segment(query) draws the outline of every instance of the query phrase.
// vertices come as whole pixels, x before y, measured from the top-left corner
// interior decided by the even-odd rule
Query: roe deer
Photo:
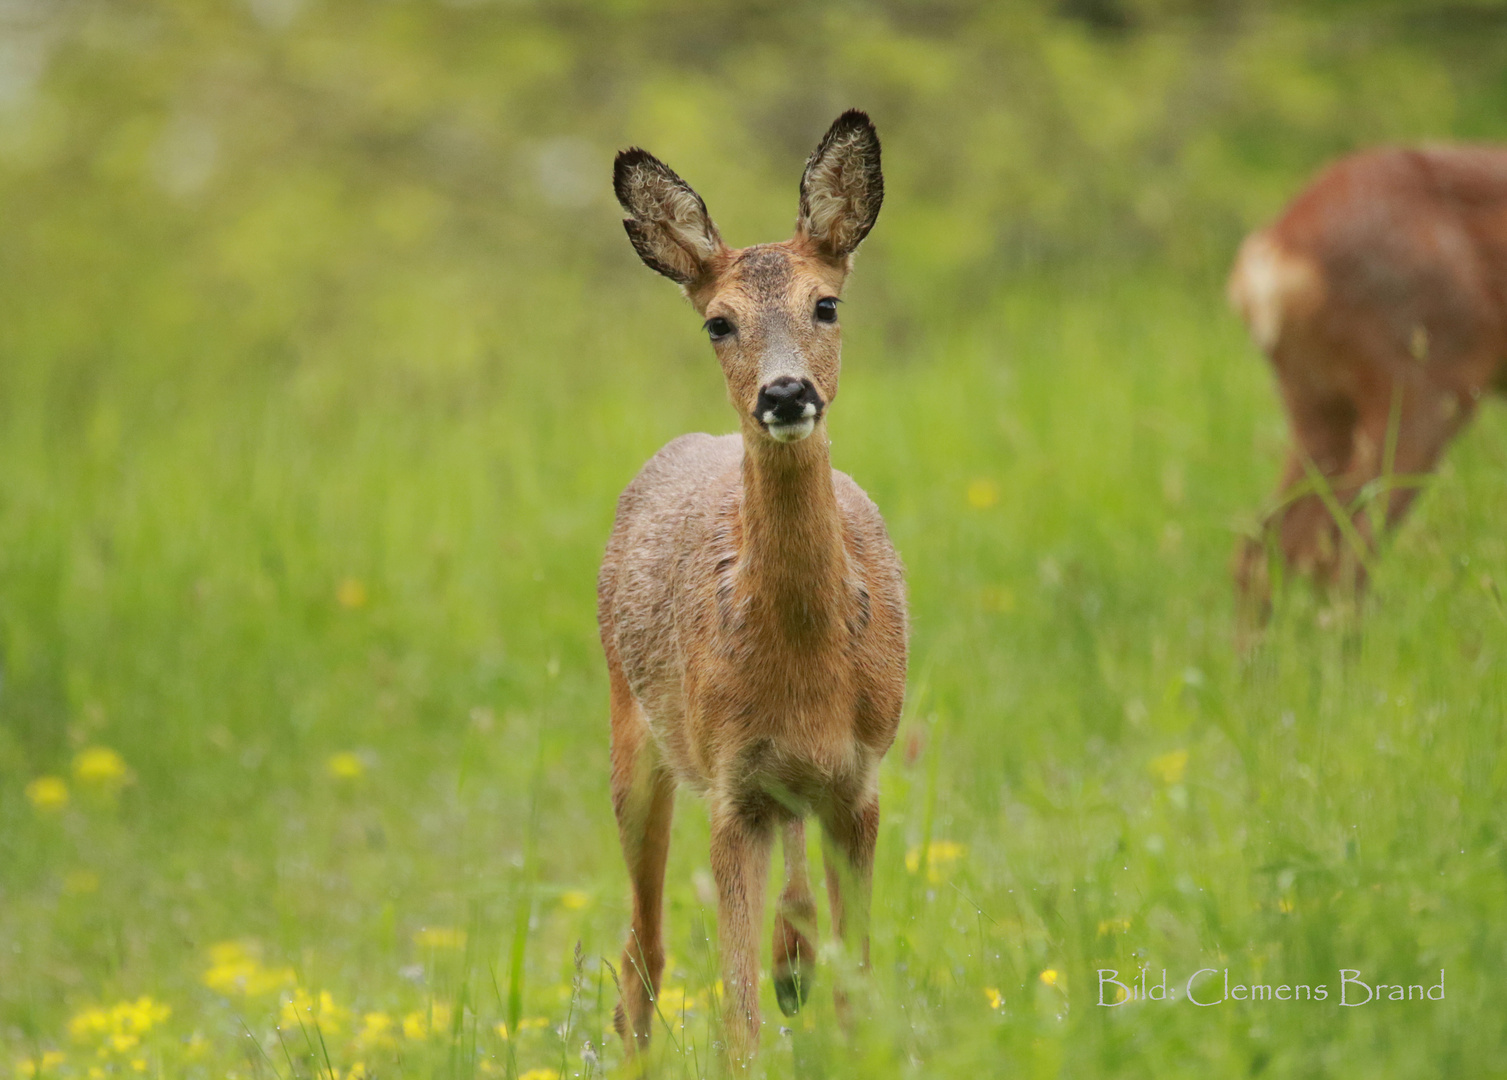
[[[742,430],[737,436],[681,436],[659,451],[624,491],[598,579],[599,625],[610,677],[612,795],[633,892],[632,927],[625,951],[616,1025],[631,1055],[648,1043],[663,963],[662,894],[674,793],[681,782],[705,796],[709,811],[729,1054],[738,1063],[756,1052],[760,1025],[757,948],[773,834],[782,830],[787,877],[775,925],[773,967],[778,1003],[790,1015],[805,1001],[815,955],[815,907],[807,877],[803,818],[814,813],[821,825],[833,931],[867,966],[869,892],[878,821],[877,770],[899,724],[905,679],[907,622],[902,570],[876,507],[851,478],[831,468],[825,416],[836,395],[841,357],[837,305],[855,250],[876,221],[883,194],[878,138],[866,114],[850,110],[834,123],[805,166],[794,238],[735,250],[725,246],[701,199],[672,169],[638,148],[617,155],[613,182],[632,244],[646,265],[676,282],[704,320]]]
[[[1507,148],[1374,149],[1332,163],[1270,226],[1246,237],[1229,282],[1229,298],[1275,369],[1294,440],[1277,489],[1278,508],[1265,520],[1262,538],[1243,541],[1233,562],[1237,588],[1249,609],[1263,619],[1269,607],[1268,546],[1293,570],[1312,575],[1322,587],[1363,588],[1377,533],[1399,524],[1448,443],[1470,419],[1483,392],[1507,387]],[[1365,505],[1379,500],[1379,516]]]

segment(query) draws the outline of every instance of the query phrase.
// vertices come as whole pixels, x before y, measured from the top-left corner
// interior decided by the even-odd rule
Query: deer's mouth
[[[775,416],[773,409],[759,419],[772,438],[781,443],[790,443],[799,441],[807,437],[813,432],[820,413],[814,403],[808,403],[804,406],[803,415],[795,418],[782,418]]]

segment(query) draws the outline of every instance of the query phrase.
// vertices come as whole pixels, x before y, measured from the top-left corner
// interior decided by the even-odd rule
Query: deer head
[[[628,216],[623,223],[635,250],[649,267],[678,283],[701,316],[724,373],[730,400],[739,413],[746,438],[779,444],[802,441],[819,426],[836,394],[840,363],[838,305],[854,252],[876,221],[883,197],[879,139],[866,114],[852,109],[837,119],[808,160],[802,180],[795,235],[788,241],[732,250],[725,245],[701,198],[671,168],[640,148],[621,152],[615,161],[614,189]]]

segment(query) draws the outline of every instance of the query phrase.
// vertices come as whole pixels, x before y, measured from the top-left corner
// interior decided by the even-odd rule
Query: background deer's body
[[[1305,455],[1326,479],[1340,505],[1350,507],[1365,486],[1387,471],[1401,479],[1431,472],[1447,444],[1469,420],[1482,393],[1507,386],[1507,150],[1480,148],[1377,149],[1339,160],[1293,201],[1276,223],[1246,238],[1231,276],[1230,298],[1275,369],[1294,440],[1278,489],[1280,500],[1306,477]],[[1325,584],[1364,584],[1364,566],[1346,546],[1339,524],[1317,495],[1296,497],[1270,515],[1265,527],[1283,561]],[[1264,609],[1269,591],[1265,543],[1244,542],[1235,562],[1237,586]],[[1405,480],[1380,501],[1388,528],[1401,520],[1417,494],[1417,480]],[[1360,512],[1353,519],[1356,537],[1368,547],[1374,540],[1370,517]]]
[[[862,113],[840,117],[806,167],[797,235],[791,242],[726,249],[698,197],[663,164],[638,150],[619,155],[616,183],[630,237],[646,263],[680,283],[707,321],[743,431],[732,436],[687,435],[661,449],[624,492],[599,578],[599,622],[611,683],[613,797],[634,894],[633,925],[625,952],[618,1028],[632,1052],[649,1038],[663,960],[661,929],[662,886],[675,787],[685,782],[707,798],[711,826],[711,863],[717,885],[728,1041],[735,1061],[751,1053],[759,1037],[757,938],[774,830],[783,828],[787,875],[774,935],[774,975],[781,1008],[793,1013],[804,999],[815,956],[815,911],[806,874],[803,817],[814,813],[822,826],[834,931],[867,960],[868,893],[878,820],[877,768],[899,725],[907,659],[903,575],[876,508],[852,480],[831,468],[824,412],[836,394],[839,351],[836,303],[854,249],[874,222],[882,195],[877,139]]]

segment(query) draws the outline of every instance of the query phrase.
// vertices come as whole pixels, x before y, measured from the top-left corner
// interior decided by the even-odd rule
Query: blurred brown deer
[[[1449,442],[1469,422],[1483,393],[1507,386],[1507,148],[1374,149],[1332,163],[1271,225],[1244,240],[1229,283],[1229,298],[1275,369],[1294,440],[1261,536],[1243,540],[1234,560],[1235,581],[1250,613],[1264,619],[1270,604],[1269,555],[1324,586],[1352,592],[1363,588],[1378,536],[1401,521]]]
[[[610,676],[612,793],[633,891],[632,929],[625,950],[617,1027],[631,1055],[649,1040],[663,965],[662,894],[675,788],[682,782],[707,798],[725,994],[723,1013],[732,1060],[744,1063],[757,1047],[760,1022],[757,947],[773,834],[782,830],[787,877],[775,924],[773,970],[779,1006],[791,1014],[805,1001],[815,958],[815,907],[806,873],[804,817],[813,813],[821,823],[833,931],[866,967],[870,884],[878,823],[877,770],[899,724],[906,670],[906,610],[902,570],[876,507],[849,477],[831,468],[825,416],[836,395],[841,350],[837,305],[853,254],[877,218],[883,195],[878,137],[864,113],[848,112],[836,121],[806,164],[794,239],[741,249],[726,248],[700,197],[668,167],[641,149],[618,154],[614,182],[630,239],[646,265],[678,283],[704,321],[742,428],[737,436],[686,435],[662,448],[624,491],[599,578],[599,624]]]

